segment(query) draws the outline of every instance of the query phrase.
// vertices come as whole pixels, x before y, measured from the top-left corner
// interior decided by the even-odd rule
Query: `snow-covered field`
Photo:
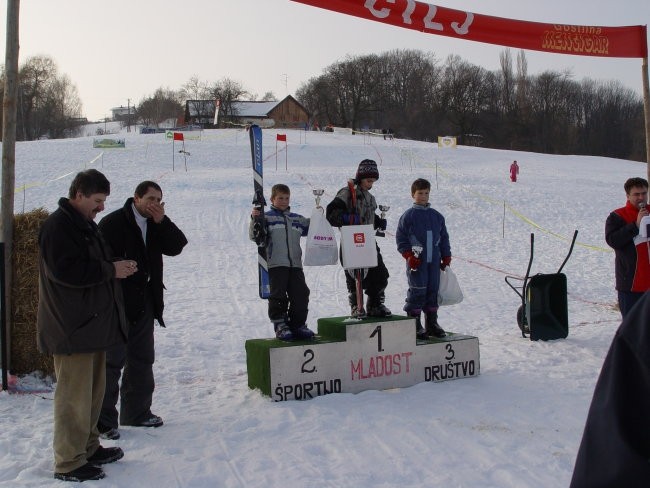
[[[166,425],[158,429],[121,428],[122,439],[104,443],[123,447],[125,459],[105,467],[106,479],[94,483],[103,487],[410,487],[543,488],[568,486],[595,382],[620,317],[615,307],[613,256],[604,241],[604,222],[609,212],[625,203],[623,183],[630,176],[645,176],[645,164],[597,157],[559,156],[463,147],[442,149],[428,143],[323,133],[288,132],[287,168],[283,143],[276,143],[276,130],[264,130],[265,182],[267,201],[271,185],[282,181],[292,188],[292,209],[308,216],[315,205],[311,189],[324,188],[323,204],[327,204],[364,158],[376,159],[381,175],[373,190],[379,204],[388,205],[388,234],[379,243],[390,274],[386,305],[400,314],[406,290],[403,258],[396,252],[393,231],[402,212],[411,205],[410,184],[416,177],[427,177],[433,184],[431,203],[446,216],[456,271],[466,297],[462,304],[440,309],[440,324],[447,330],[478,336],[480,343],[481,373],[478,377],[392,390],[330,395],[302,402],[275,403],[247,387],[245,340],[273,335],[264,302],[257,297],[257,250],[246,234],[253,192],[248,134],[241,129],[204,131],[201,140],[186,140],[187,172],[182,155],[177,152],[172,172],[172,143],[162,135],[118,134],[126,139],[126,149],[101,150],[92,148],[92,137],[17,144],[16,185],[15,211],[43,206],[52,211],[77,171],[92,166],[105,173],[113,185],[105,213],[120,207],[139,181],[152,178],[162,185],[167,214],[183,229],[190,242],[180,257],[165,259],[167,329],[157,328],[156,388],[153,411],[163,417]],[[0,486],[61,486],[52,479],[52,385],[32,376],[18,379],[20,387],[51,390],[43,394],[0,394]],[[578,242],[563,271],[568,279],[569,337],[563,341],[535,342],[522,338],[515,319],[520,299],[504,280],[506,274],[524,276],[530,253],[530,233],[535,232],[535,253],[531,273],[555,273],[564,259],[574,230],[579,229]],[[311,295],[309,323],[315,330],[317,318],[348,314],[343,271],[337,266],[305,268]],[[518,183],[510,183],[507,169],[514,158],[522,167]]]

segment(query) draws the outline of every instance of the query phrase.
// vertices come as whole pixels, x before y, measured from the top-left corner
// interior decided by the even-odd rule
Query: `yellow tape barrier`
[[[72,171],[65,174],[56,177],[51,179],[44,182],[34,182],[25,184],[19,187],[15,187],[15,193],[22,192],[30,188],[38,187],[43,186],[49,183],[62,179],[75,173],[75,171]],[[100,154],[85,165],[86,166],[91,165],[101,157],[104,155],[102,151]]]
[[[570,243],[573,237],[569,238],[542,227],[538,224],[515,209],[508,204],[504,202],[506,208],[515,216],[535,228],[550,235],[566,241]],[[576,241],[576,245],[589,249],[604,252],[613,252],[613,250],[611,249],[584,243]],[[489,203],[500,205],[501,201],[494,200],[490,197],[471,191],[469,192]],[[438,166],[438,172],[449,177],[449,173],[442,169]],[[433,167],[433,163],[425,163],[431,167]]]

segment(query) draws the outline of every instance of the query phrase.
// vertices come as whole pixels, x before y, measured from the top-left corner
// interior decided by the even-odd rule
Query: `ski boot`
[[[429,339],[427,333],[424,327],[422,326],[420,314],[420,310],[416,310],[418,311],[413,311],[409,312],[409,316],[414,317],[416,326],[416,335],[417,339],[425,340]]]
[[[425,323],[426,331],[427,335],[431,337],[442,338],[446,336],[446,332],[441,328],[437,321],[438,316],[437,311],[432,311],[430,312],[425,312]]]
[[[367,315],[371,317],[390,317],[393,313],[384,305],[385,297],[383,290],[375,296],[368,296],[366,307]]]

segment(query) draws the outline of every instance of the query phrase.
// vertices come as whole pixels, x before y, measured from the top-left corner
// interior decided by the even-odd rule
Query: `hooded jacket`
[[[46,219],[39,232],[39,300],[37,316],[37,342],[40,351],[47,354],[69,354],[101,351],[126,342],[127,330],[120,284],[115,277],[115,268],[111,260],[110,252],[95,223],[84,218],[69,202],[68,198],[60,198],[59,208]]]
[[[159,224],[155,223],[150,217],[147,221],[147,241],[145,245],[140,228],[136,222],[132,205],[134,201],[132,197],[127,199],[123,207],[110,213],[100,221],[99,227],[104,237],[117,258],[133,260],[137,262],[138,271],[122,281],[127,319],[132,323],[137,321],[144,312],[147,286],[151,291],[154,307],[154,316],[160,325],[164,327],[163,314],[164,305],[163,294],[164,287],[163,278],[163,260],[162,255],[177,256],[188,242],[182,231],[165,215]]]

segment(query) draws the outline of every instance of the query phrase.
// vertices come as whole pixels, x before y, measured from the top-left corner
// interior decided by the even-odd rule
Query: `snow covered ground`
[[[478,377],[392,390],[330,395],[302,402],[275,403],[247,387],[245,340],[273,335],[266,314],[266,303],[257,297],[256,247],[246,236],[252,196],[252,176],[248,135],[243,129],[204,131],[201,140],[186,140],[187,173],[181,153],[176,153],[172,172],[172,143],[162,135],[118,134],[126,139],[126,149],[101,150],[92,148],[92,138],[17,143],[16,186],[16,212],[42,206],[53,211],[77,170],[95,166],[113,182],[105,213],[120,207],[141,179],[155,179],[162,185],[167,214],[184,230],[190,242],[180,257],[165,259],[167,329],[156,328],[157,354],[154,411],[166,421],[162,429],[121,428],[122,439],[104,443],[123,447],[125,459],[105,467],[106,479],[94,483],[103,487],[418,487],[543,488],[568,486],[595,382],[621,316],[615,308],[613,256],[604,241],[604,222],[609,212],[625,203],[623,183],[630,176],[645,176],[645,164],[597,157],[557,156],[466,147],[439,149],[436,144],[335,134],[288,131],[288,154],[279,142],[276,167],[276,133],[286,131],[264,130],[265,181],[267,200],[272,183],[284,182],[292,188],[292,209],[308,216],[315,205],[311,189],[324,188],[323,204],[327,204],[364,158],[376,159],[381,175],[373,191],[379,204],[390,205],[387,236],[379,243],[390,274],[386,305],[400,314],[406,290],[403,258],[396,252],[393,231],[402,212],[411,205],[410,182],[421,176],[433,182],[431,203],[446,216],[454,258],[453,264],[466,297],[462,304],[440,309],[440,324],[447,330],[478,336],[482,369]],[[47,390],[38,394],[0,394],[0,487],[61,486],[52,479],[52,384],[31,376],[17,379],[20,387]],[[574,230],[579,229],[578,242],[563,271],[568,279],[569,337],[563,341],[535,342],[522,338],[515,319],[520,299],[504,280],[506,274],[524,276],[530,253],[530,233],[535,232],[535,253],[531,273],[555,273],[563,262]],[[339,266],[305,268],[311,292],[309,323],[315,330],[317,318],[348,314],[343,272]],[[518,183],[510,183],[507,171],[514,158],[522,167]]]

